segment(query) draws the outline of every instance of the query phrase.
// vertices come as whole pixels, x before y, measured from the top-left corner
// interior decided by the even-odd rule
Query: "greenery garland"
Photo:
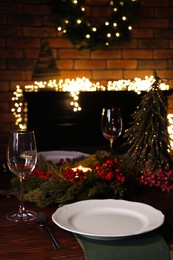
[[[70,41],[80,49],[89,49],[93,50],[100,49],[107,49],[116,45],[129,41],[131,36],[132,25],[134,21],[139,15],[139,4],[138,0],[110,0],[108,5],[110,5],[105,8],[111,8],[112,12],[110,16],[98,26],[92,25],[89,18],[86,14],[85,1],[83,0],[56,0],[55,7],[54,11],[56,15],[57,29],[63,33]]]
[[[67,158],[66,160],[61,159],[57,164],[53,164],[51,161],[47,161],[44,157],[40,155],[36,167],[32,173],[25,178],[25,189],[24,200],[36,203],[37,206],[42,207],[54,204],[61,205],[87,199],[104,199],[108,198],[117,199],[133,199],[140,186],[148,186],[160,188],[162,191],[169,192],[173,191],[173,170],[166,169],[159,169],[149,175],[147,173],[142,175],[138,173],[128,174],[128,166],[122,166],[122,160],[120,157],[116,157],[106,151],[97,151],[97,152],[86,157],[82,156],[71,160]],[[12,180],[12,188],[16,195],[20,197],[20,182],[18,177],[14,177]],[[84,167],[88,167],[92,170],[85,172],[80,169],[74,170],[76,167],[81,165]]]

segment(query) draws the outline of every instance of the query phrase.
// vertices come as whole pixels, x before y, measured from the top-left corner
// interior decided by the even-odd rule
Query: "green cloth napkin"
[[[118,240],[98,240],[87,238],[77,234],[73,234],[76,238],[84,252],[86,260],[171,260],[169,249],[163,237],[155,231],[144,234],[126,238]]]

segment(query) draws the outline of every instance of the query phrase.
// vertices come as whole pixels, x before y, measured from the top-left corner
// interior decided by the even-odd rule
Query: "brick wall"
[[[9,131],[13,126],[15,121],[11,111],[11,98],[17,84],[24,86],[30,83],[40,50],[41,42],[42,38],[47,35],[53,55],[57,62],[57,66],[60,70],[62,78],[72,78],[85,76],[94,82],[98,81],[105,85],[110,80],[127,79],[137,77],[144,78],[146,75],[151,76],[155,68],[160,77],[166,79],[171,88],[173,88],[173,0],[166,0],[162,1],[154,0],[141,0],[141,9],[140,18],[134,25],[131,42],[123,46],[117,47],[114,49],[105,51],[101,50],[94,51],[84,50],[80,51],[73,46],[68,40],[64,38],[57,32],[52,8],[53,5],[51,0],[2,0],[0,3],[0,97],[0,161],[5,160],[6,146]],[[171,96],[169,99],[169,112],[173,113],[173,101]],[[86,4],[90,5],[93,1],[86,0]],[[100,3],[100,0],[95,0],[94,3]]]

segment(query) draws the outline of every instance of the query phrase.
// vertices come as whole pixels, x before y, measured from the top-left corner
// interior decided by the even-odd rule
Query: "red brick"
[[[173,40],[170,40],[170,48],[173,48]]]
[[[16,58],[21,58],[23,57],[23,53],[22,49],[15,49],[1,48],[0,51],[0,58],[6,58],[6,59],[10,58],[14,58],[18,59]]]
[[[137,61],[135,60],[125,60],[119,59],[121,60],[107,60],[107,69],[126,69],[124,68],[129,69],[134,69],[136,68],[137,70]]]
[[[6,42],[7,47],[14,48],[40,48],[40,39],[38,38],[25,37],[24,39],[23,37],[15,38],[15,39],[10,37],[8,38],[7,39],[7,44]]]
[[[5,37],[9,37],[13,36],[18,37],[22,35],[22,31],[20,26],[14,26],[16,25],[10,26],[6,25],[8,26],[3,25],[5,26],[1,26],[0,35],[0,36]]]
[[[55,25],[55,20],[54,16],[46,16],[42,17],[42,22],[43,26],[51,27],[49,26],[53,27],[57,27]]]
[[[11,112],[7,113],[0,113],[0,117],[2,122],[6,122],[4,123],[10,122],[14,120],[14,117]]]
[[[2,25],[3,24],[7,24],[7,15],[2,15],[1,13],[0,18],[0,24]]]
[[[122,57],[122,51],[120,50],[105,50],[107,51],[101,50],[97,50],[92,52],[91,53],[91,58],[94,59],[92,58],[97,59],[116,59],[116,58],[118,59]]]
[[[1,92],[0,98],[0,102],[3,102],[1,103],[6,102],[10,102],[11,100],[12,94],[9,92]]]
[[[10,85],[9,81],[2,81],[1,79],[0,90],[1,92],[5,92],[10,90]]]
[[[143,60],[139,60],[138,63],[138,68],[141,69],[151,69],[152,67],[153,71],[155,69],[166,69],[167,67],[167,61],[165,60],[153,60],[155,59],[150,60],[146,60],[142,59]]]
[[[6,133],[10,132],[11,128],[9,123],[3,123],[3,127],[1,124],[2,127],[0,129],[1,133],[5,133],[8,132]],[[1,137],[2,137],[2,136],[1,135]],[[4,140],[3,141],[4,143]],[[1,143],[2,145],[2,142]]]
[[[76,60],[74,63],[74,69],[78,70],[79,69],[93,69],[95,70],[100,69],[104,69],[106,68],[105,61],[103,60],[94,60],[88,59],[90,60]]]
[[[42,37],[46,35],[49,35],[49,37],[56,36],[56,28],[44,27],[23,27],[23,36],[26,37]]]
[[[29,49],[25,49],[24,52],[24,56],[29,59],[37,59],[39,55],[40,51],[40,49],[39,49],[27,48]]]
[[[168,79],[168,83],[171,89],[173,89],[173,79]]]
[[[154,58],[157,59],[161,59],[159,58],[166,59],[164,58],[171,59],[173,58],[173,50],[169,50],[165,49],[167,50],[154,50]]]
[[[115,80],[122,79],[123,75],[123,74],[122,70],[94,70],[93,73],[93,80],[96,80],[100,82],[100,81],[108,79],[106,80]]]
[[[9,58],[8,63],[8,69],[13,70],[23,70],[24,67],[26,71],[27,70],[34,70],[34,69],[36,65],[36,64],[35,60],[21,59],[20,60],[12,59],[10,60]]]
[[[89,50],[81,50],[81,51],[74,48],[72,49],[60,49],[59,52],[59,58],[66,59],[84,59],[89,58]]]
[[[169,40],[167,39],[157,38],[159,39],[140,39],[139,42],[139,48],[142,49],[167,49],[169,46]]]
[[[33,16],[29,15],[25,15],[27,14],[19,15],[21,16],[14,14],[16,15],[10,15],[8,19],[8,24],[14,25],[13,24],[17,25],[26,26],[42,26],[42,21],[41,17],[32,15]]]
[[[168,28],[164,29],[155,29],[155,35],[154,33],[156,39],[157,38],[161,38],[162,36],[162,40],[164,38],[169,38],[167,39],[171,38],[169,39],[173,38],[172,28],[171,30],[171,28]]]
[[[152,28],[167,28],[168,26],[168,21],[169,23],[168,19],[156,19],[152,18],[154,19],[140,19],[140,27],[143,28],[150,27],[152,24]]]
[[[22,12],[23,8],[22,10],[23,5],[19,3],[15,2],[17,3],[13,3],[12,0],[10,4],[4,1],[4,3],[1,2],[0,7],[0,13],[6,14],[10,14],[13,13],[18,14],[22,13]]]
[[[168,80],[166,79],[172,79],[173,71],[173,70],[169,69],[171,70],[161,70],[157,71],[159,75],[160,78]]]
[[[125,79],[129,79],[133,80],[135,77],[143,79],[145,79],[145,76],[149,76],[149,78],[152,74],[153,76],[153,69],[151,70],[145,70],[141,69],[143,70],[125,70],[124,73],[123,78]]]
[[[123,58],[128,59],[128,58],[131,59],[140,59],[144,58],[147,59],[151,59],[153,56],[153,54],[151,50],[123,50]]]
[[[73,60],[59,60],[57,66],[60,70],[67,69],[68,70],[69,69],[73,69],[74,64]]]
[[[7,64],[5,59],[0,59],[0,70],[5,69],[7,69]]]
[[[8,79],[13,80],[19,80],[23,79],[24,81],[25,77],[25,72],[23,71],[14,71],[16,70],[12,71],[6,71],[0,70],[0,76],[1,80],[10,80]]]
[[[0,47],[5,47],[5,38],[0,38]]]
[[[49,39],[49,43],[50,47],[59,48],[74,48],[73,44],[66,38],[57,37],[55,38],[51,38]]]
[[[134,39],[133,36],[130,41],[126,43],[125,43],[120,47],[123,49],[137,49],[138,47],[138,39]]]
[[[31,5],[29,4],[27,5],[28,4],[24,5],[24,12],[25,14],[38,15],[52,15],[52,10],[50,5],[42,4],[43,5],[39,4],[35,4]]]
[[[92,79],[92,76],[91,71],[85,70],[77,70],[79,71],[73,70],[61,70],[61,75],[62,79],[67,79],[65,78],[74,79],[76,78],[79,77],[81,78],[84,77],[91,79]]]
[[[145,29],[138,28],[134,28],[132,31],[132,37],[135,38],[153,38],[154,34],[153,28],[149,29],[151,28],[143,28]]]
[[[148,18],[153,17],[155,13],[155,10],[152,6],[151,8],[149,7],[145,8],[147,7],[143,6],[140,11],[140,18],[145,18],[143,17]]]
[[[173,96],[170,96],[168,100],[168,106],[170,112],[170,109],[173,110]]]
[[[149,0],[140,0],[141,6],[146,6],[159,7],[157,6],[164,7],[168,7],[169,5],[169,0],[160,1],[156,0],[151,0],[153,1]]]
[[[94,5],[103,6],[101,5],[105,5],[109,2],[106,0],[99,0],[95,1],[91,0],[85,0],[85,5],[90,5],[90,6]]]
[[[168,60],[168,69],[173,69],[173,60]]]
[[[173,8],[169,8],[171,7],[167,8],[156,8],[155,11],[155,17],[159,17],[172,18],[173,14]]]

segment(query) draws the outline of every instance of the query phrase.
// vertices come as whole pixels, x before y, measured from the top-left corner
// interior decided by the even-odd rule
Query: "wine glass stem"
[[[22,176],[20,178],[20,185],[21,189],[20,194],[20,200],[19,213],[23,214],[25,212],[24,199],[24,178],[22,173]]]
[[[113,141],[115,140],[111,139],[110,140],[110,152],[113,153]]]

